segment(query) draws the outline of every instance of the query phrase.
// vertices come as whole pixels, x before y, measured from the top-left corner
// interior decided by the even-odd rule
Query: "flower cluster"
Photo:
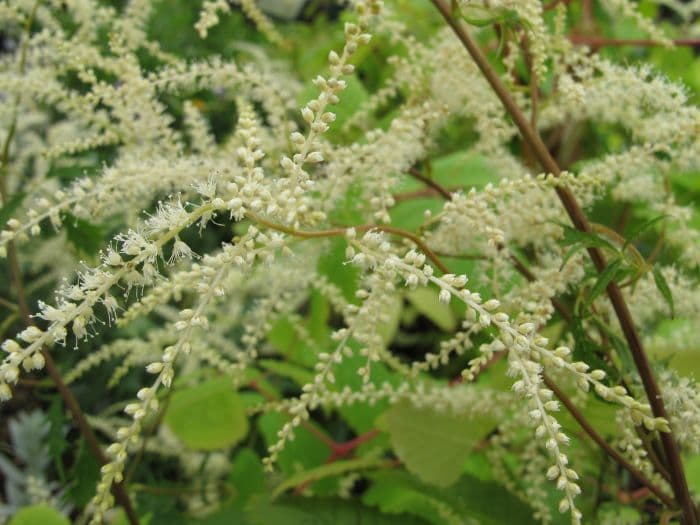
[[[597,444],[606,438],[616,447],[609,455],[667,507],[672,493],[682,507],[682,479],[668,475],[674,453],[700,451],[700,390],[667,356],[692,348],[700,310],[697,268],[700,258],[697,206],[677,189],[698,193],[689,175],[700,170],[700,114],[690,90],[643,64],[623,63],[576,41],[590,33],[591,14],[562,2],[511,0],[453,2],[450,24],[445,25],[428,3],[415,20],[380,0],[351,0],[325,36],[336,48],[308,49],[266,15],[266,2],[203,0],[192,29],[196,43],[182,58],[150,22],[164,8],[153,0],[48,2],[17,0],[0,5],[0,25],[9,40],[0,61],[0,257],[7,259],[11,283],[2,294],[0,401],[9,401],[23,377],[47,367],[71,388],[96,369],[109,372],[106,387],[119,392],[148,377],[131,401],[106,408],[91,403],[86,421],[110,439],[94,497],[84,511],[93,524],[109,522],[111,507],[130,504],[120,492],[132,452],[178,459],[187,481],[208,470],[206,481],[182,498],[193,513],[204,513],[221,494],[217,482],[232,468],[226,451],[190,451],[163,421],[171,393],[212,376],[225,378],[255,428],[249,450],[268,450],[262,465],[281,469],[305,495],[317,476],[342,476],[335,492],[350,498],[365,465],[404,465],[421,481],[433,482],[406,456],[389,412],[406,406],[450,420],[467,417],[485,423],[467,452],[490,461],[490,476],[531,508],[537,521],[552,522],[551,501],[579,525],[594,463],[562,408],[566,409]],[[219,35],[212,29],[238,9],[266,37],[258,44],[234,42],[217,57],[207,52]],[[668,36],[628,0],[602,0],[602,7],[631,20],[657,44],[671,45]],[[330,447],[329,465],[286,461],[302,431]],[[426,492],[417,506],[446,523],[462,523],[462,514],[448,499]],[[584,417],[599,406],[616,411],[616,429],[596,432]],[[297,108],[304,81],[289,70],[288,56],[305,70],[318,66],[307,101]],[[82,352],[67,372],[51,363],[62,346]],[[662,2],[688,22],[699,12],[696,3]],[[499,68],[473,60],[468,38],[480,42]],[[625,475],[601,481],[600,491],[624,487]],[[463,446],[462,436],[448,435],[446,448]],[[364,449],[358,447],[382,432],[391,435]],[[657,353],[661,359],[646,368],[638,364]],[[348,415],[363,404],[361,417]]]

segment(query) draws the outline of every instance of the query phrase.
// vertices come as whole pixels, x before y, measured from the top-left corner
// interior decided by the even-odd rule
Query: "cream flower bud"
[[[34,369],[39,370],[44,368],[45,364],[45,359],[42,353],[40,352],[36,352],[32,357],[32,364]]]
[[[146,370],[148,373],[155,374],[159,373],[163,368],[163,366],[164,366],[162,362],[154,362],[152,363],[151,363],[146,366]]]
[[[340,58],[338,54],[334,51],[332,49],[329,53],[328,58],[330,64],[332,65],[336,65],[340,64]]]
[[[4,383],[0,383],[0,401],[7,401],[11,399],[12,397],[12,393],[11,389],[8,384]]]
[[[301,111],[302,117],[308,124],[312,123],[314,119],[314,112],[308,107],[303,107]]]
[[[306,161],[310,163],[319,163],[323,161],[324,160],[323,156],[320,152],[316,151],[309,153],[306,158]]]
[[[449,304],[451,299],[451,295],[449,291],[444,289],[442,289],[439,294],[439,301],[444,304]]]
[[[7,339],[9,340],[4,341],[2,345],[2,349],[6,352],[9,353],[13,353],[18,352],[21,350],[21,346],[15,341],[11,339]]]

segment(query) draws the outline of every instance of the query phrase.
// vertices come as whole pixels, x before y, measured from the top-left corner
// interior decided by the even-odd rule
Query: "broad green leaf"
[[[493,481],[485,481],[469,475],[463,475],[453,487],[446,488],[436,487],[422,483],[404,471],[383,471],[369,474],[372,484],[363,496],[363,503],[377,506],[383,511],[389,513],[398,513],[403,512],[419,516],[436,525],[453,525],[459,523],[478,523],[482,525],[500,525],[504,524],[533,525],[537,523],[532,517],[532,510],[525,504],[499,484]]]
[[[392,483],[374,483],[363,495],[363,502],[368,505],[377,507],[383,512],[389,514],[409,514],[425,520],[434,525],[453,525],[465,523],[456,510],[442,500],[412,487],[407,487]]]
[[[69,520],[57,510],[45,504],[38,504],[32,506],[21,508],[10,521],[8,525],[70,525]]]
[[[454,186],[458,186],[466,190],[473,188],[482,188],[489,183],[497,183],[498,177],[494,170],[489,166],[487,160],[482,156],[475,154],[471,151],[466,150],[457,152],[437,158],[431,162],[431,176],[435,181],[448,188]]]
[[[330,463],[293,475],[275,488],[272,493],[272,497],[276,498],[286,491],[306,483],[329,477],[341,475],[350,472],[355,472],[363,470],[380,468],[389,466],[391,464],[387,460],[379,458],[359,458],[349,460],[337,461]]]
[[[130,525],[130,522],[122,507],[116,508],[116,515],[111,521],[110,525]],[[158,525],[159,521],[153,522],[153,512],[148,512],[144,514],[142,513],[139,517],[139,525]],[[167,520],[166,516],[166,520],[169,525],[179,525]]]
[[[86,256],[94,256],[100,249],[104,243],[105,231],[103,227],[91,223],[83,219],[67,214],[64,220],[64,227],[68,241],[72,244],[81,255]]]
[[[429,210],[434,214],[441,210],[443,203],[440,199],[433,197],[428,198],[414,198],[397,203],[390,211],[391,225],[410,231],[416,231],[425,221],[424,211]]]
[[[278,455],[277,466],[287,476],[295,475],[300,469],[309,469],[324,463],[330,454],[330,448],[302,426],[294,429],[295,439],[287,442],[283,450]],[[288,418],[278,413],[271,412],[261,415],[257,422],[267,447],[271,446],[279,440],[277,433]],[[311,424],[315,424],[312,420]]]
[[[241,401],[228,379],[214,379],[193,387],[176,391],[172,396],[165,417],[165,422],[173,432],[187,447],[198,450],[216,450],[232,446],[242,439],[248,433],[248,419]]]
[[[619,258],[609,262],[604,270],[600,273],[596,282],[592,288],[584,304],[584,309],[588,308],[597,297],[605,290],[609,283],[615,280],[621,268],[623,261],[624,260]]]
[[[254,525],[419,525],[424,522],[413,519],[409,516],[394,516],[382,514],[374,509],[336,498],[315,498],[285,497],[272,502],[263,497],[256,497],[249,504],[247,508],[249,521]]]
[[[317,271],[338,287],[343,293],[345,299],[351,302],[356,302],[357,300],[354,295],[357,289],[359,270],[350,264],[346,264],[347,260],[345,255],[346,243],[344,239],[340,238],[328,239],[327,249],[324,254],[320,256],[318,263]]]
[[[653,269],[653,275],[656,286],[659,291],[662,295],[669,306],[671,314],[671,318],[675,318],[675,313],[673,296],[669,286],[659,267],[655,266]]]
[[[240,451],[235,458],[232,465],[231,472],[228,479],[229,483],[235,487],[236,491],[234,503],[238,507],[245,504],[253,494],[265,491],[267,487],[266,479],[261,460],[252,450],[245,448]]]
[[[314,374],[307,369],[293,363],[269,359],[261,359],[256,362],[263,368],[279,376],[289,378],[299,385],[302,385],[313,382]]]
[[[440,302],[436,291],[429,288],[418,288],[408,292],[407,297],[409,301],[418,311],[429,319],[442,330],[446,332],[453,332],[457,325],[457,321],[449,306]]]
[[[327,136],[334,138],[338,138],[338,132],[344,124],[354,113],[369,97],[369,95],[362,82],[358,77],[353,75],[345,79],[347,83],[347,87],[342,94],[342,103],[332,106],[328,110],[336,114],[336,119],[330,126]],[[318,98],[319,90],[314,84],[309,83],[300,93],[297,99],[299,108],[305,106],[309,101]],[[323,53],[324,59],[327,57],[328,52],[326,48]]]
[[[187,522],[193,525],[251,525],[251,524],[244,510],[235,505],[225,505],[213,513],[208,515],[201,520],[193,521],[191,519]]]
[[[343,405],[337,409],[343,418],[358,435],[374,428],[376,419],[388,408],[388,402],[384,399],[373,404],[361,403],[350,405]],[[357,373],[358,368],[366,365],[366,358],[356,354],[346,358],[334,368],[336,379],[335,389],[340,390],[346,385],[353,391],[358,391],[362,389],[363,385],[362,379]],[[403,378],[397,373],[390,370],[382,361],[371,364],[371,381],[378,389],[385,381],[397,388]],[[350,345],[356,352],[358,348],[355,342],[351,340]],[[382,434],[377,440],[387,439]]]
[[[445,487],[457,481],[462,473],[465,462],[475,444],[493,428],[495,421],[487,416],[474,417],[437,412],[433,407],[416,407],[408,401],[401,401],[389,409],[385,415],[385,420],[393,449],[409,471],[425,482]]]
[[[301,339],[295,329],[293,324],[288,318],[283,316],[277,319],[268,333],[267,338],[271,346],[291,362],[304,366],[313,366],[317,360],[317,351],[310,347],[307,342]]]
[[[310,309],[308,317],[307,328],[312,338],[319,343],[325,343],[330,336],[331,331],[328,326],[328,322],[331,310],[329,302],[318,290],[312,289],[309,296]]]

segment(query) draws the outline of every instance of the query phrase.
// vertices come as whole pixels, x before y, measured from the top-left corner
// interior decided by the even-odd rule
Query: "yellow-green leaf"
[[[177,391],[173,394],[165,418],[165,422],[179,439],[190,448],[198,450],[215,450],[225,448],[235,444],[248,433],[248,421],[243,404],[228,379],[214,379],[193,387]]]
[[[10,521],[8,525],[69,525],[69,520],[57,510],[45,504],[40,504],[21,508]]]
[[[393,449],[409,471],[425,482],[441,486],[448,486],[457,481],[462,473],[465,462],[475,444],[491,430],[495,423],[491,418],[483,416],[456,415],[449,412],[438,412],[432,407],[416,407],[408,401],[401,401],[385,412],[384,421],[388,430]]]

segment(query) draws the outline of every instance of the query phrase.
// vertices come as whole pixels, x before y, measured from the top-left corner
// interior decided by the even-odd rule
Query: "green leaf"
[[[615,279],[621,269],[623,259],[618,258],[609,263],[605,269],[600,273],[597,280],[588,296],[584,305],[584,309],[589,307],[595,299],[597,297],[605,290],[609,283]]]
[[[332,111],[337,115],[335,121],[330,125],[330,129],[326,134],[331,140],[338,139],[341,129],[345,123],[355,112],[369,97],[369,95],[361,80],[357,76],[353,75],[347,78],[347,86],[343,93],[342,103],[332,107]],[[318,98],[318,87],[312,84],[308,84],[299,94],[297,98],[298,106],[303,108],[309,101]],[[324,62],[328,52],[325,48],[323,54]]]
[[[231,472],[228,479],[229,483],[236,488],[235,505],[239,507],[247,502],[253,494],[264,491],[267,486],[266,479],[261,460],[252,450],[246,448],[240,451],[233,461]]]
[[[325,343],[330,336],[331,331],[328,326],[328,322],[331,310],[329,302],[318,290],[312,289],[309,296],[310,310],[308,318],[307,327],[309,333],[314,340],[320,343]]]
[[[47,413],[47,418],[50,424],[47,440],[48,451],[53,460],[61,480],[65,482],[66,477],[63,464],[62,455],[69,448],[66,438],[67,420],[64,410],[62,400],[57,396],[52,398],[50,407]]]
[[[79,253],[85,256],[94,256],[103,245],[106,233],[104,227],[93,224],[83,219],[67,214],[64,220],[64,227],[67,239],[76,249]]]
[[[188,523],[195,525],[250,525],[251,523],[248,519],[243,509],[234,505],[225,505],[213,513],[200,520],[195,521],[189,520]]]
[[[485,27],[496,23],[508,25],[516,24],[521,21],[519,14],[515,10],[509,9],[491,9],[479,6],[466,6],[461,8],[462,17],[468,24],[480,27]]]
[[[486,158],[480,155],[476,155],[473,151],[465,150],[440,157],[432,161],[431,166],[431,174],[433,179],[437,182],[446,187],[455,186],[459,186],[467,190],[473,188],[482,188],[489,183],[496,183],[499,178],[495,171],[488,163]]]
[[[654,282],[656,283],[656,287],[664,298],[668,304],[668,306],[671,310],[671,319],[677,316],[675,310],[673,303],[673,295],[666,279],[658,266],[655,266],[653,271],[654,277]]]
[[[414,198],[397,203],[390,211],[391,225],[410,231],[415,231],[424,223],[425,219],[424,213],[427,209],[434,215],[441,210],[443,203],[440,199],[432,197],[433,198]]]
[[[606,248],[616,253],[620,252],[613,244],[606,240],[591,232],[582,232],[567,225],[560,225],[564,230],[564,237],[561,242],[562,245],[567,246],[575,244],[580,244],[586,248],[591,247]]]
[[[434,525],[452,525],[464,523],[462,518],[456,513],[455,509],[448,505],[442,500],[419,490],[392,483],[374,483],[363,495],[363,502],[368,505],[376,506],[383,512],[389,514],[397,514],[406,513],[421,518]]]
[[[630,349],[626,342],[616,334],[608,330],[607,334],[610,342],[615,349],[621,363],[623,374],[632,373],[637,369]]]
[[[277,464],[283,473],[288,476],[296,474],[300,468],[307,469],[320,465],[325,461],[331,452],[329,447],[320,441],[304,427],[294,428],[295,439],[286,443],[285,447],[279,454]],[[258,425],[267,447],[271,446],[279,440],[277,433],[289,418],[278,413],[270,412],[259,416]]]
[[[570,324],[570,330],[575,342],[573,353],[575,361],[583,361],[587,363],[592,367],[601,369],[607,372],[613,378],[617,378],[617,371],[606,362],[599,354],[599,345],[589,337],[588,333],[583,326],[582,320],[580,316],[575,316]]]
[[[341,475],[350,472],[356,472],[362,470],[378,468],[385,466],[389,466],[390,463],[385,459],[373,458],[359,458],[348,460],[336,461],[332,463],[325,464],[309,470],[301,472],[290,477],[273,489],[272,495],[273,499],[276,498],[286,491],[297,486],[324,478]]]
[[[301,366],[292,363],[270,359],[260,359],[257,362],[261,367],[279,376],[291,379],[299,385],[302,385],[313,382],[314,374],[307,369]]]
[[[344,298],[353,303],[357,301],[355,294],[357,287],[359,272],[357,268],[350,264],[346,264],[347,259],[345,255],[346,243],[344,239],[340,238],[328,239],[328,248],[319,258],[317,268],[318,273],[327,277],[329,281],[337,286],[343,293]]]
[[[10,521],[8,525],[70,525],[69,520],[57,510],[45,504],[40,504],[21,508]]]
[[[85,444],[82,439],[77,448],[78,449],[77,456],[67,478],[75,482],[66,493],[67,499],[77,507],[81,508],[88,504],[95,492],[96,485],[100,478],[100,465]]]
[[[21,205],[26,194],[22,192],[20,192],[13,195],[0,209],[0,228],[4,227],[4,226],[13,216],[15,212]]]
[[[376,419],[389,407],[388,401],[382,399],[373,404],[365,403],[360,403],[352,405],[343,405],[337,409],[343,418],[358,435],[368,431],[374,427]],[[332,387],[338,392],[347,385],[352,391],[361,391],[363,387],[363,381],[357,372],[358,368],[366,365],[366,357],[358,355],[358,344],[351,340],[350,345],[355,351],[355,355],[343,359],[334,369],[336,384]],[[374,362],[371,367],[371,381],[378,389],[385,382],[397,387],[402,383],[402,376],[391,370],[382,362]],[[377,440],[386,439],[386,435],[380,435]]]
[[[418,525],[424,523],[406,516],[390,516],[382,514],[373,509],[336,498],[301,498],[285,497],[272,502],[263,497],[255,497],[247,507],[250,522],[254,525]]]
[[[405,472],[397,471],[382,471],[368,475],[373,483],[363,496],[363,503],[378,506],[383,512],[392,513],[403,512],[418,516],[435,525],[450,525],[477,522],[482,525],[498,525],[514,523],[521,525],[533,525],[537,523],[532,517],[532,510],[524,503],[496,482],[482,480],[470,475],[464,475],[451,488],[440,488],[422,483]]]
[[[464,464],[474,445],[493,428],[495,421],[488,417],[472,417],[438,412],[432,407],[416,407],[408,401],[401,401],[389,409],[385,415],[385,420],[393,448],[408,470],[425,482],[445,487],[455,482],[463,472]]]
[[[622,249],[624,251],[628,244],[635,240],[645,231],[658,222],[669,216],[666,214],[661,215],[653,218],[637,226],[631,230],[627,236],[627,239]]]
[[[418,311],[429,319],[442,330],[446,332],[453,332],[457,325],[457,320],[449,306],[440,302],[436,291],[432,289],[423,287],[410,291],[406,294],[408,300]]]
[[[565,267],[567,262],[580,250],[585,249],[585,245],[578,243],[574,243],[569,249],[563,258],[560,267],[560,271]]]
[[[116,515],[112,519],[110,525],[132,525],[128,518],[123,508],[119,507],[116,511]],[[153,522],[153,512],[149,512],[144,514],[143,513],[139,515],[139,525],[158,525],[158,522]],[[179,525],[172,521],[168,521],[168,525]],[[162,515],[158,517],[162,520]]]
[[[673,296],[669,286],[659,267],[657,265],[653,270],[653,275],[655,283],[657,288],[664,298],[669,306],[671,314],[671,318],[675,318],[675,313]]]
[[[309,346],[306,341],[300,338],[291,321],[285,316],[277,319],[268,333],[267,338],[271,346],[290,361],[301,365],[310,367],[315,364],[317,351]]]
[[[176,391],[171,398],[165,417],[165,422],[175,434],[187,447],[198,450],[216,450],[232,446],[242,439],[248,433],[248,421],[243,404],[228,379],[215,379],[203,383],[194,387]]]

